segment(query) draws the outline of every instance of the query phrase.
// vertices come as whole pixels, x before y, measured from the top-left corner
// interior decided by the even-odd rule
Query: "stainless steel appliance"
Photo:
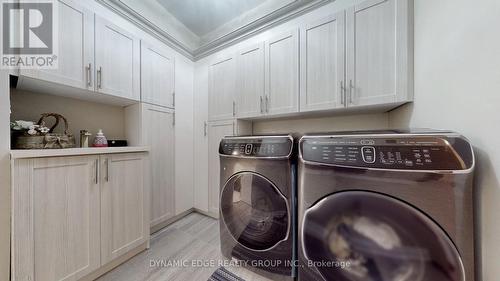
[[[293,276],[293,269],[294,245],[296,229],[294,193],[296,158],[294,140],[291,135],[279,136],[227,137],[222,140],[219,147],[221,172],[220,209],[220,225],[221,247],[223,255],[227,258],[240,261],[250,269],[273,280],[291,280]]]
[[[475,281],[474,258],[473,182],[474,156],[471,145],[465,138],[453,132],[433,131],[379,131],[375,132],[346,132],[330,134],[304,136],[299,143],[298,190],[299,246],[299,280],[376,281]]]

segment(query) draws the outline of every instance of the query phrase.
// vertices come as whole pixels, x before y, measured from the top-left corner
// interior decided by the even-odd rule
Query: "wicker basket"
[[[38,136],[32,136],[25,133],[18,135],[13,135],[13,147],[16,149],[51,149],[72,148],[76,146],[75,139],[73,135],[69,134],[69,126],[66,118],[60,114],[52,113],[43,113],[37,124],[43,127],[45,118],[50,117],[54,117],[56,120],[55,124],[51,127],[49,131],[46,135]],[[63,134],[57,134],[52,132],[59,124],[61,119],[63,120],[65,125],[65,129]]]

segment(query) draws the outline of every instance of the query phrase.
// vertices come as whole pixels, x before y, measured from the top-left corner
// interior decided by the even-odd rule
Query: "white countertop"
[[[11,159],[35,158],[50,157],[74,156],[89,155],[109,154],[124,153],[145,152],[149,152],[149,147],[142,146],[138,147],[118,147],[96,148],[80,148],[58,149],[47,149],[25,150],[11,150]]]

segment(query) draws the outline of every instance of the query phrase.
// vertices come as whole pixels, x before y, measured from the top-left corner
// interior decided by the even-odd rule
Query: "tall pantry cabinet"
[[[208,183],[208,196],[207,209],[200,209],[204,212],[213,217],[218,218],[219,216],[219,209],[220,179],[220,169],[219,146],[221,139],[227,136],[248,135],[252,133],[252,123],[247,121],[227,120],[221,121],[213,121],[205,123],[205,136],[208,141],[208,158],[207,165],[203,167],[208,170],[208,178],[204,181]]]
[[[141,83],[142,103],[125,107],[127,128],[127,137],[132,145],[142,145],[150,147],[151,174],[150,221],[151,230],[156,231],[169,223],[175,216],[175,163],[175,60],[173,54],[168,50],[156,47],[146,42],[141,42]]]

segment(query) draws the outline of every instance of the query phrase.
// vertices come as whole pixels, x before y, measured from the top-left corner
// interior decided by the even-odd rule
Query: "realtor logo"
[[[1,68],[25,68],[34,69],[45,68],[52,69],[57,68],[57,19],[56,0],[45,1],[37,0],[24,0],[15,2],[3,0],[1,13],[2,17],[2,49]]]

